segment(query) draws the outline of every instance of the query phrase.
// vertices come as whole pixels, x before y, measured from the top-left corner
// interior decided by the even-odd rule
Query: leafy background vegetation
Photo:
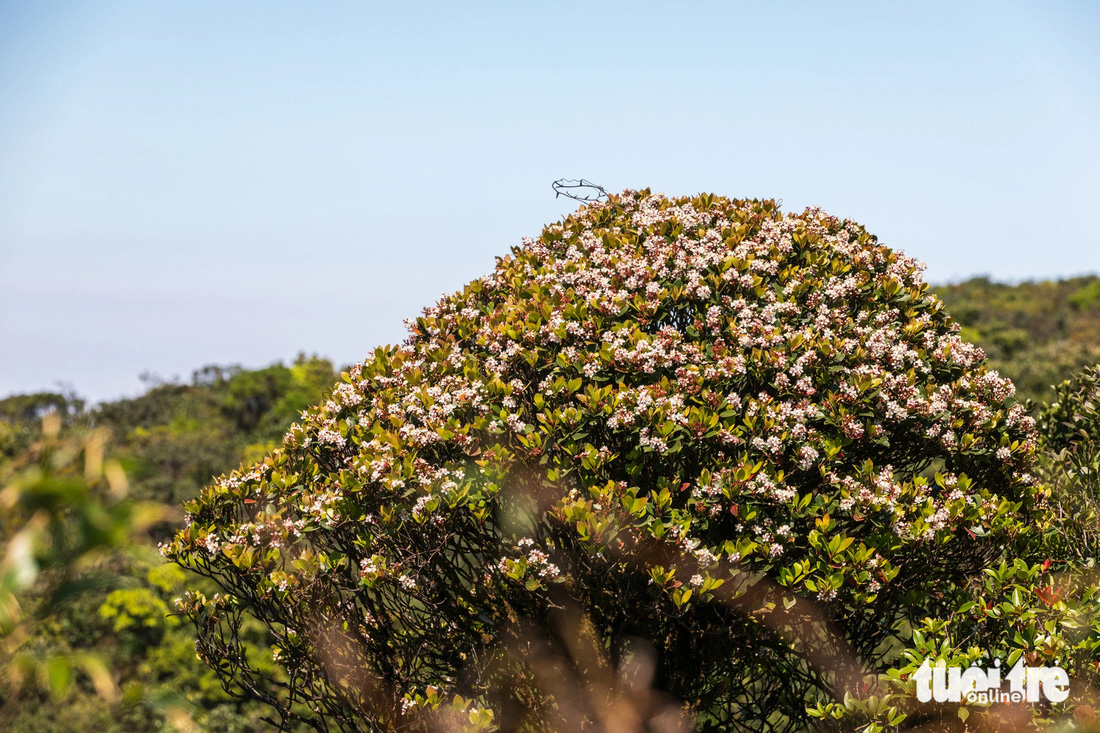
[[[303,409],[317,403],[338,377],[333,365],[323,358],[300,355],[294,362],[255,370],[210,366],[197,370],[189,381],[152,382],[143,395],[90,407],[73,394],[45,393],[12,396],[0,401],[0,580],[0,729],[14,731],[267,730],[261,707],[238,702],[222,688],[215,673],[196,659],[192,627],[167,614],[184,587],[204,587],[177,567],[164,565],[155,547],[183,523],[179,503],[194,497],[211,478],[268,453]],[[1066,398],[1050,388],[1100,359],[1100,277],[1079,278],[1008,285],[982,278],[934,288],[964,328],[964,338],[984,347],[992,366],[1016,382],[1019,397],[1038,403]],[[1095,514],[1095,501],[1067,490],[1096,459],[1085,456],[1051,480],[1078,522],[1084,509]],[[241,630],[259,665],[272,656],[260,627]],[[1007,569],[993,579],[1007,589],[1027,568]],[[1067,438],[1053,446],[1064,453]],[[1058,433],[1050,421],[1040,427]],[[1054,423],[1074,422],[1075,414]]]
[[[1013,380],[1019,398],[1039,402],[1052,397],[1051,387],[1088,364],[1100,362],[1100,279],[1090,276],[1051,281],[1029,282],[1013,285],[998,283],[982,278],[936,288],[948,311],[963,327],[963,339],[981,346],[986,352],[991,365]]]
[[[213,477],[272,449],[290,423],[331,385],[337,375],[329,360],[301,355],[291,365],[277,364],[259,370],[219,367],[200,368],[189,381],[153,382],[143,395],[89,408],[76,396],[54,393],[14,396],[0,401],[0,474],[5,486],[0,537],[7,548],[0,592],[0,665],[0,729],[7,731],[140,731],[204,729],[222,731],[267,730],[259,709],[232,701],[211,670],[196,659],[192,629],[170,614],[172,599],[199,580],[164,562],[156,548],[184,520],[178,504],[194,496]],[[59,522],[98,523],[104,538],[87,541],[50,563],[43,560],[63,542],[51,542],[30,562],[40,570],[34,582],[19,584],[17,576],[29,559],[18,553],[19,535],[47,505],[43,498],[75,487],[87,489],[64,504],[48,505],[50,518]],[[103,452],[114,469],[116,486],[105,485],[86,464],[104,463]],[[259,650],[267,643],[257,628],[244,631]],[[21,623],[13,621],[11,594],[19,600]],[[43,431],[43,417],[56,416],[56,429]],[[105,516],[73,519],[73,509]],[[146,521],[137,521],[138,507],[145,507]]]

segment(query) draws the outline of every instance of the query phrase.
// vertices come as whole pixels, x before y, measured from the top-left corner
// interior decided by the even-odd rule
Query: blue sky
[[[433,3],[13,3],[0,0],[0,395],[69,385],[94,400],[139,392],[141,372],[184,377],[205,363],[267,364],[305,350],[348,364],[403,336],[402,319],[493,268],[493,258],[574,208],[549,189],[554,178],[582,176],[613,189],[650,187],[671,194],[711,191],[728,196],[780,198],[791,211],[813,204],[860,221],[885,242],[925,261],[935,283],[983,273],[1007,281],[1100,271],[1100,43],[1100,4],[1096,3]]]

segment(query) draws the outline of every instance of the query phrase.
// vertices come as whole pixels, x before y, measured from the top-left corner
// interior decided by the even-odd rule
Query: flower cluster
[[[872,648],[900,624],[882,624],[883,613],[919,616],[922,593],[987,557],[977,544],[1013,530],[1021,506],[1033,500],[1029,471],[1035,443],[1034,423],[1012,399],[1012,383],[985,367],[982,351],[968,343],[923,281],[920,262],[880,244],[858,224],[813,209],[784,215],[772,201],[738,201],[709,196],[678,198],[630,190],[582,209],[499,259],[495,270],[409,320],[409,339],[349,369],[327,400],[307,412],[265,462],[222,478],[188,506],[190,522],[166,552],[238,592],[252,588],[257,610],[304,628],[325,606],[293,592],[271,602],[272,571],[284,572],[316,597],[354,604],[357,619],[371,618],[362,651],[398,690],[441,687],[462,676],[476,690],[483,670],[457,670],[457,659],[477,660],[517,610],[546,608],[552,583],[568,586],[604,630],[618,628],[615,614],[653,617],[651,644],[672,638],[660,621],[749,586],[745,577],[767,576],[783,596],[759,594],[760,614],[800,598],[836,609],[838,629]],[[780,633],[750,613],[742,625],[706,635],[709,654],[740,655],[755,635]],[[721,697],[737,686],[727,680],[713,689]],[[691,689],[690,699],[707,700],[707,689]],[[600,584],[630,591],[598,592]]]

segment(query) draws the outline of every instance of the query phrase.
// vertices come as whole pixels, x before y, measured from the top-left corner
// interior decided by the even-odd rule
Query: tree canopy
[[[403,346],[383,349],[346,372],[328,400],[309,410],[270,456],[219,479],[187,506],[189,521],[168,549],[169,556],[222,586],[216,597],[194,592],[183,601],[207,663],[274,707],[282,717],[353,730],[366,725],[419,728],[458,709],[475,729],[503,719],[510,726],[572,726],[601,719],[601,703],[578,693],[603,680],[605,700],[625,693],[597,672],[616,669],[620,680],[642,658],[653,668],[641,685],[686,703],[688,716],[701,728],[800,729],[812,700],[842,698],[867,670],[882,669],[899,635],[939,608],[942,587],[978,574],[1021,527],[1036,499],[1031,473],[1036,432],[1010,381],[990,370],[922,280],[920,263],[882,245],[858,224],[814,210],[784,215],[773,201],[684,198],[629,191],[578,211],[498,261],[496,270],[424,311]],[[252,669],[235,633],[246,614],[261,620],[276,638],[286,682]]]

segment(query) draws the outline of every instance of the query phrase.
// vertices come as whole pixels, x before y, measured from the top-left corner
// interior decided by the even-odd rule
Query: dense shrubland
[[[1060,661],[1075,675],[1076,702],[1042,714],[1087,725],[1096,670],[1097,413],[1095,371],[1044,392],[1089,361],[1100,319],[1095,278],[1005,287],[980,280],[937,288],[947,310],[923,283],[917,263],[880,245],[858,225],[814,211],[784,216],[772,203],[703,197],[671,201],[642,192],[578,212],[501,260],[496,270],[410,322],[410,339],[347,370],[334,391],[332,365],[314,358],[254,371],[206,367],[188,383],[153,383],[145,395],[88,409],[72,395],[40,394],[0,400],[0,461],[6,497],[2,540],[12,570],[12,538],[28,521],[27,488],[60,478],[83,489],[52,509],[68,533],[81,513],[117,517],[109,542],[68,567],[44,540],[39,575],[3,587],[23,615],[5,625],[0,728],[15,730],[267,730],[263,715],[283,724],[355,729],[396,727],[614,729],[698,727],[720,730],[914,725],[1022,727],[1026,721],[995,711],[913,705],[909,677],[923,659]],[[168,553],[206,579],[157,562],[148,549],[185,522]],[[124,493],[83,464],[91,438],[116,480],[128,476]],[[77,584],[60,604],[43,602],[68,580]],[[58,431],[43,435],[41,418],[58,415]],[[164,615],[181,595],[185,617]],[[187,501],[187,518],[162,512]],[[1027,411],[1023,398],[1049,400]]]
[[[163,562],[154,543],[167,538],[183,518],[177,502],[194,497],[210,477],[270,448],[301,409],[318,400],[334,379],[332,365],[323,359],[301,357],[291,366],[276,365],[260,370],[205,368],[188,383],[154,382],[141,397],[116,401],[90,409],[71,395],[49,393],[11,397],[0,401],[0,721],[0,730],[35,732],[192,730],[232,731],[267,730],[260,705],[241,702],[226,692],[215,674],[196,659],[193,633],[170,612],[174,598],[201,580]],[[245,641],[270,661],[269,638],[257,623],[244,628]]]
[[[935,288],[953,318],[963,326],[961,334],[965,340],[979,344],[987,354],[990,366],[1011,377],[1017,388],[1018,400],[1029,399],[1037,403],[1054,399],[1052,387],[1086,366],[1100,362],[1100,278],[1089,276],[1054,281],[1026,282],[1015,285],[991,282],[985,278],[977,278],[962,283]]]
[[[881,245],[861,227],[814,210],[785,216],[770,201],[733,201],[709,196],[672,200],[643,191],[580,210],[499,261],[496,271],[439,302],[411,324],[409,341],[350,368],[329,399],[307,413],[269,457],[224,477],[187,505],[188,523],[169,548],[169,557],[218,583],[221,594],[190,593],[181,606],[198,630],[200,654],[226,677],[265,699],[285,719],[345,728],[451,725],[570,729],[606,724],[609,709],[715,729],[801,729],[811,724],[806,710],[832,718],[831,702],[864,692],[868,672],[885,672],[927,618],[940,619],[1029,529],[1045,498],[1032,473],[1037,432],[1009,381],[990,370],[922,280],[920,264]],[[237,624],[251,615],[277,639],[284,682],[251,667],[236,636]],[[631,694],[617,681],[642,657],[652,669]],[[654,706],[650,686],[683,706]]]

